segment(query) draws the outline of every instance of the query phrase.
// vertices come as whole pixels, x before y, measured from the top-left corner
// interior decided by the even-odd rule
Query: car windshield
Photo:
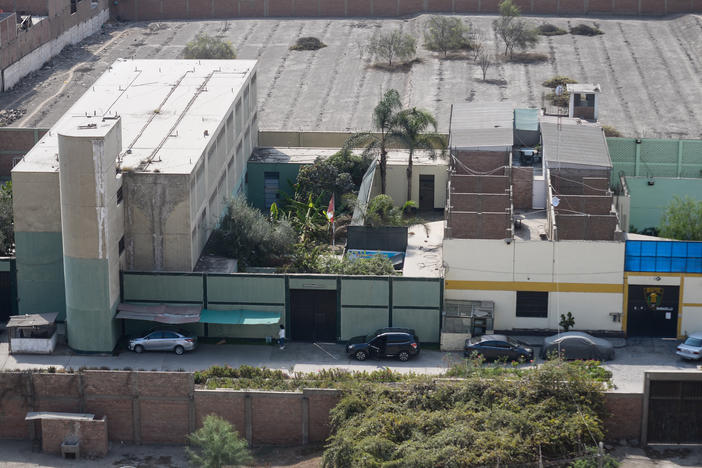
[[[694,347],[702,347],[702,338],[698,338],[690,337],[683,343],[686,345]]]
[[[516,346],[524,346],[522,345],[524,344],[519,341],[510,337],[507,337],[507,340],[511,345]]]

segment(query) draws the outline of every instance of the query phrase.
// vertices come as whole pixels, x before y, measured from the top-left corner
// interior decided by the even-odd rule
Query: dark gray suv
[[[415,356],[420,352],[420,347],[419,340],[413,329],[397,328],[382,328],[367,336],[359,336],[351,338],[346,347],[346,353],[358,360],[363,361],[370,357],[397,357],[402,361],[407,361],[410,357]]]

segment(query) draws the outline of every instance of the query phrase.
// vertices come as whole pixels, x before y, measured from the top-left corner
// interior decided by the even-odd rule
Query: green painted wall
[[[364,305],[383,306],[387,307],[389,304],[389,281],[375,279],[371,280],[342,278],[342,287],[341,302],[342,306],[354,305],[357,306]]]
[[[308,289],[331,290],[336,290],[337,288],[336,278],[322,277],[317,278],[313,277],[306,277],[300,278],[291,276],[289,280],[289,285],[290,289]]]
[[[203,302],[203,280],[200,274],[186,275],[168,275],[131,273],[123,275],[123,284],[124,300],[136,302],[143,301],[166,302]]]
[[[301,164],[290,164],[286,163],[276,164],[249,162],[247,166],[248,177],[247,192],[247,198],[251,205],[265,211],[264,186],[264,172],[279,172],[279,191],[292,195],[291,185],[287,182],[295,183]]]
[[[285,281],[283,277],[279,277],[263,275],[259,276],[207,276],[207,291],[208,309],[214,302],[239,303],[273,303],[285,305]]]
[[[59,312],[58,321],[65,320],[66,305],[65,298],[64,273],[62,237],[60,232],[15,232],[17,277],[18,310],[20,314]]]
[[[648,185],[648,177],[627,177],[626,180],[630,195],[630,215],[629,224],[640,230],[650,227],[658,227],[662,216],[666,208],[676,195],[681,197],[688,196],[697,200],[702,200],[702,179],[654,178],[654,185]]]
[[[341,340],[347,340],[353,337],[361,335],[366,335],[379,328],[387,327],[389,319],[388,308],[360,308],[355,307],[351,308],[342,306],[341,313]]]
[[[393,327],[402,327],[413,328],[419,338],[420,342],[429,342],[434,343],[439,342],[440,332],[439,312],[435,309],[413,309],[393,308]]]
[[[86,352],[111,352],[115,346],[120,333],[117,322],[114,318],[119,299],[110,305],[108,262],[104,259],[89,259],[64,257],[64,261],[66,276],[66,315],[68,344],[74,350]]]

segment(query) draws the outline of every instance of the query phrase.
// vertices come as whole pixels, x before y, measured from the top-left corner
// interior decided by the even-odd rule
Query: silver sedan
[[[605,361],[614,359],[615,352],[612,344],[608,341],[604,339],[595,337],[583,332],[565,332],[545,338],[541,354],[542,358],[547,358],[551,355],[560,353],[565,359],[591,359]]]
[[[171,330],[155,330],[148,332],[145,336],[138,338],[130,339],[128,349],[138,353],[145,351],[172,351],[181,356],[186,351],[192,351],[197,345],[197,337],[188,336],[183,332],[179,332]]]

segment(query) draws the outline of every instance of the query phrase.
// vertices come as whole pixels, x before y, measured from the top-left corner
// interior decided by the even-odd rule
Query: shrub
[[[393,226],[406,226],[424,223],[421,219],[415,217],[417,210],[417,206],[416,202],[410,200],[404,204],[402,208],[396,208],[391,197],[387,195],[376,195],[368,204],[365,220],[366,226],[376,227]]]
[[[574,35],[595,36],[604,34],[604,32],[599,29],[596,25],[590,26],[582,23],[570,29],[570,33]]]
[[[550,36],[563,35],[567,34],[567,31],[554,25],[550,23],[544,23],[539,26],[536,29],[539,35],[546,36]]]
[[[667,207],[661,218],[660,231],[660,235],[666,238],[691,241],[702,241],[702,201],[694,199],[686,195],[683,199],[676,195]]]
[[[303,51],[311,51],[318,50],[322,48],[327,47],[327,45],[315,37],[302,37],[297,39],[296,43],[290,47],[290,50]]]
[[[602,125],[602,128],[606,137],[622,137],[622,134],[615,127],[607,125]]]
[[[433,16],[429,18],[424,35],[426,48],[433,51],[443,53],[445,58],[449,51],[453,51],[471,48],[470,42],[468,36],[470,32],[469,27],[462,22],[460,18],[456,17],[440,16]]]
[[[204,33],[199,33],[194,39],[187,43],[184,52],[185,59],[236,59],[236,53],[231,42],[218,38],[210,36]]]
[[[281,264],[283,257],[289,255],[292,251],[296,236],[289,222],[285,220],[273,221],[266,218],[261,212],[247,204],[246,200],[242,198],[234,198],[229,203],[226,214],[222,219],[220,225],[213,233],[208,248],[211,253],[231,258],[237,258],[241,265],[272,266]]]
[[[195,451],[186,446],[186,452],[191,462],[195,466],[206,468],[220,468],[224,466],[241,465],[253,462],[246,440],[241,439],[230,423],[214,414],[210,414],[204,418],[202,427],[188,436],[189,442],[200,449]]]
[[[388,66],[392,67],[394,61],[408,62],[414,58],[416,54],[416,40],[410,35],[403,33],[399,30],[394,30],[393,32],[381,33],[371,38],[368,48],[369,52],[376,55],[387,62]]]
[[[564,91],[559,97],[554,93],[550,93],[545,96],[547,100],[551,101],[554,106],[567,108],[569,105],[570,93]]]
[[[568,84],[575,84],[578,82],[573,79],[566,76],[560,76],[560,75],[552,78],[543,82],[542,86],[554,89],[559,86],[563,86],[564,87]]]
[[[0,256],[6,255],[10,255],[14,249],[14,232],[12,183],[8,181],[4,184],[0,185]]]

